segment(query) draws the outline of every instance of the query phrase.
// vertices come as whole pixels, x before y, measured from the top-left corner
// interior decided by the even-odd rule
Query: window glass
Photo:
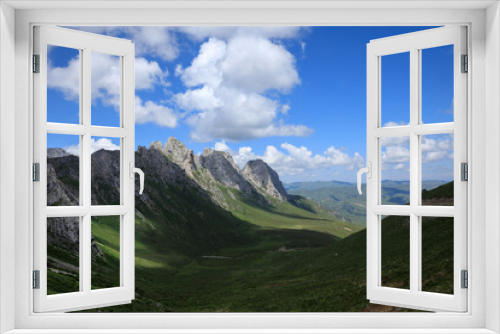
[[[92,254],[92,274],[91,283],[92,289],[112,288],[120,286],[120,261],[121,225],[120,216],[94,216],[92,219],[92,244],[91,248]]]
[[[47,122],[78,124],[80,123],[80,89],[81,75],[80,50],[65,47],[48,45],[47,56],[48,67],[47,74]]]
[[[421,136],[421,149],[422,155],[421,159],[422,163],[421,167],[422,189],[422,205],[447,206],[454,206],[454,185],[453,181],[454,177],[454,138],[453,134],[441,134],[439,135],[425,135]]]
[[[403,289],[409,289],[410,281],[410,217],[406,216],[381,216],[381,229],[382,259],[381,286],[388,287]]]
[[[72,206],[79,205],[80,201],[79,197],[80,195],[80,145],[79,141],[80,137],[75,135],[47,134],[47,206]]]
[[[47,218],[47,295],[75,292],[80,291],[79,283],[80,263],[80,255],[79,251],[80,239],[80,217],[66,217],[64,218]]]
[[[454,90],[454,45],[435,47],[421,50],[421,71],[422,79],[421,112],[422,123],[430,123],[453,122],[454,118],[453,98]]]
[[[120,184],[121,171],[120,154],[120,139],[116,138],[100,137],[91,137],[91,148],[92,152],[91,159],[92,163],[91,168],[92,178],[91,185],[92,205],[120,205],[121,201]]]
[[[421,285],[423,291],[447,294],[453,294],[454,290],[454,276],[453,272],[454,268],[454,219],[450,217],[421,217],[422,249],[422,280]]]
[[[381,56],[381,126],[387,127],[392,126],[409,125],[410,115],[410,52],[406,52],[396,54]]]
[[[410,141],[408,136],[402,137],[384,137],[380,138],[381,152],[381,205],[405,205],[409,204],[410,188]]]
[[[120,127],[121,96],[121,84],[120,57],[113,55],[109,55],[96,52],[91,52],[91,87],[92,101],[91,124],[99,126],[105,126]]]

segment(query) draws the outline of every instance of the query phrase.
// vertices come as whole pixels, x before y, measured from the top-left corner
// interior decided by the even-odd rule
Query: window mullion
[[[91,290],[91,218],[89,210],[83,218],[82,227],[80,231],[81,249],[82,266],[81,266],[83,273],[81,277],[83,281],[83,291],[89,293]],[[82,125],[89,129],[91,125],[91,50],[87,48],[82,51],[83,56],[82,67]],[[90,209],[91,203],[91,133],[89,131],[82,136],[81,155],[81,160],[83,174],[82,179],[82,202],[85,207]]]
[[[419,218],[412,210],[420,204],[420,177],[419,154],[420,148],[419,141],[419,137],[414,131],[419,123],[420,80],[419,49],[412,49],[410,52],[410,126],[411,130],[410,137],[410,206],[411,210],[410,219],[410,290],[413,294],[418,291],[419,284],[420,270],[419,220]]]

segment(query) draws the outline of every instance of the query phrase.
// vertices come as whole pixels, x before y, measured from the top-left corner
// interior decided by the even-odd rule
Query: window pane
[[[47,206],[74,206],[79,205],[80,174],[79,143],[80,137],[75,135],[47,134]]]
[[[92,289],[112,288],[120,286],[120,234],[121,230],[120,225],[120,216],[100,216],[98,217],[92,217],[91,226],[92,224],[92,279],[91,283]]]
[[[410,52],[381,56],[381,126],[395,126],[408,125],[410,118]]]
[[[422,169],[421,173],[422,177],[422,205],[447,206],[454,206],[454,186],[453,182],[454,178],[454,139],[453,134],[443,134],[441,135],[421,135]]]
[[[381,238],[382,256],[381,263],[382,274],[381,278],[382,286],[405,289],[409,289],[410,275],[410,218],[407,216],[382,216],[381,225]]]
[[[91,125],[104,126],[120,127],[121,78],[120,63],[120,57],[118,56],[104,54],[96,52],[92,52],[91,57],[91,88],[92,100]]]
[[[79,237],[80,217],[66,217],[64,218],[47,218],[47,295],[74,292],[79,292],[79,270],[80,266],[79,261]]]
[[[120,205],[121,201],[120,188],[120,138],[92,137],[91,141],[92,159],[91,173],[92,175],[91,192],[92,196],[91,201],[92,205]]]
[[[454,54],[453,45],[449,45],[421,50],[421,81],[421,97],[422,123],[454,122],[454,107],[453,103],[454,91],[454,75],[453,66]]]
[[[78,124],[80,123],[80,71],[81,67],[80,62],[80,50],[57,46],[48,45],[47,54],[48,69],[47,72],[47,122]]]
[[[401,137],[383,137],[380,142],[381,146],[381,205],[404,205],[409,204],[410,187],[409,189],[410,171],[409,163],[410,155],[409,136]]]
[[[449,217],[421,217],[422,239],[422,291],[450,294],[454,293],[453,283],[454,279],[453,271],[454,269],[454,219]]]

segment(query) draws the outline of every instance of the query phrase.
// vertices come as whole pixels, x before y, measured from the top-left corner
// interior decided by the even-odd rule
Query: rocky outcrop
[[[255,189],[250,185],[248,181],[243,178],[238,167],[234,162],[230,154],[226,152],[218,151],[210,149],[205,149],[203,155],[199,157],[199,163],[200,167],[206,170],[212,178],[214,180],[228,187],[236,189],[245,194],[250,195],[256,193]]]
[[[185,171],[187,175],[193,177],[193,173],[198,169],[195,162],[195,157],[192,150],[190,150],[180,141],[173,137],[169,137],[165,145],[164,152],[169,159],[173,162],[179,165]]]
[[[78,254],[79,252],[79,235],[80,217],[65,217],[63,218],[47,218],[47,240],[48,244],[55,245]],[[104,255],[102,251],[95,242],[94,238],[92,235],[91,244],[91,253],[93,258],[103,257]]]
[[[50,158],[56,158],[63,157],[71,155],[63,149],[61,148],[48,148],[47,151],[47,157]]]
[[[242,173],[245,179],[247,180],[258,189],[262,190],[265,193],[277,199],[282,200],[289,200],[289,196],[286,191],[282,183],[279,178],[278,174],[267,164],[263,160],[258,159],[258,160],[249,161],[245,166]]]

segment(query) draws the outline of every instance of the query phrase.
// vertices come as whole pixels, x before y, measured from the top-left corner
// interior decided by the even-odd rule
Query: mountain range
[[[366,184],[362,184],[362,195],[358,195],[357,184],[348,182],[336,181],[313,181],[311,182],[296,182],[284,184],[286,191],[290,194],[299,195],[314,201],[326,209],[331,211],[339,220],[366,226]],[[387,205],[406,205],[409,201],[409,181],[398,181],[386,180],[381,183],[382,193],[382,204]],[[447,183],[447,181],[433,180],[423,180],[422,185],[423,193]]]

